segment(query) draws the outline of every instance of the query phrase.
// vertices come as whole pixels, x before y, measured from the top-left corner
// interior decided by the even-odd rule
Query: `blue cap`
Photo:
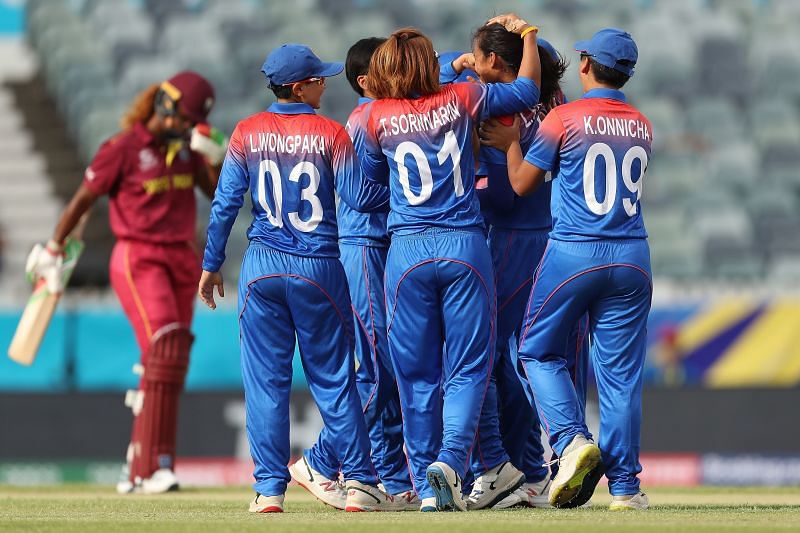
[[[554,61],[558,61],[559,59],[558,53],[554,46],[548,41],[542,38],[537,37],[537,44],[543,48],[551,57]]]
[[[308,46],[300,44],[285,44],[269,53],[261,69],[270,85],[279,86],[316,77],[326,77],[340,74],[344,68],[344,64],[339,62],[326,63],[321,61]]]
[[[638,49],[631,35],[623,30],[612,28],[607,28],[599,31],[589,40],[575,43],[575,50],[588,55],[599,64],[612,68],[628,76],[633,76],[634,67],[638,58]]]

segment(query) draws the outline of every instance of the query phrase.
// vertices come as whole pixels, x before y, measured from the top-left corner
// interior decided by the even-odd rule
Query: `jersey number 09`
[[[617,190],[617,167],[614,152],[608,144],[602,143],[594,143],[588,150],[584,161],[583,182],[585,200],[590,211],[597,215],[604,215],[610,212],[616,200]],[[622,180],[628,190],[637,195],[634,201],[625,196],[622,201],[625,212],[631,217],[637,214],[637,206],[642,194],[643,178],[648,162],[647,152],[640,146],[633,146],[624,155],[621,167]],[[602,157],[605,164],[605,193],[602,202],[598,202],[595,190],[595,165],[597,157]],[[633,162],[638,159],[641,166],[639,177],[634,183],[632,176]]]
[[[269,160],[263,160],[259,162],[257,200],[272,225],[278,228],[283,228],[282,210],[283,206],[283,191],[280,170],[276,162]],[[312,208],[311,216],[306,220],[302,220],[297,212],[288,213],[289,222],[299,231],[307,233],[315,230],[323,218],[323,209],[320,199],[316,195],[320,182],[320,172],[312,162],[303,161],[294,166],[289,175],[289,181],[298,182],[303,174],[309,175],[310,180],[309,185],[301,190],[300,199],[309,202]],[[272,190],[275,207],[275,212],[273,213],[266,201],[266,174],[271,175]]]

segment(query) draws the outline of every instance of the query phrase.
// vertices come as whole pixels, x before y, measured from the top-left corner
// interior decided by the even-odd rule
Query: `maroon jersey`
[[[137,123],[132,129],[120,133],[103,143],[85,173],[83,184],[96,195],[109,195],[111,229],[118,239],[130,239],[155,243],[172,243],[195,241],[196,206],[194,190],[196,176],[204,170],[204,161],[200,155],[190,150],[187,144],[162,146],[142,124]]]

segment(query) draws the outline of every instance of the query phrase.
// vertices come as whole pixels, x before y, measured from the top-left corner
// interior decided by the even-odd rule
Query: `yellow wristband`
[[[521,32],[520,37],[523,38],[529,33],[532,32],[536,32],[538,33],[539,28],[536,26],[531,25],[527,28]]]

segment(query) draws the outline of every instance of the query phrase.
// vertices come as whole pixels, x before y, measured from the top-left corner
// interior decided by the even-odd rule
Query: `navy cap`
[[[340,74],[344,68],[344,64],[339,62],[326,63],[321,61],[308,46],[300,44],[285,44],[269,53],[261,69],[271,85],[279,86],[316,77],[326,77]]]
[[[629,76],[633,75],[635,65],[638,58],[638,49],[631,35],[623,30],[612,28],[607,28],[599,31],[589,40],[575,43],[575,50],[587,55],[600,64],[618,71]]]

